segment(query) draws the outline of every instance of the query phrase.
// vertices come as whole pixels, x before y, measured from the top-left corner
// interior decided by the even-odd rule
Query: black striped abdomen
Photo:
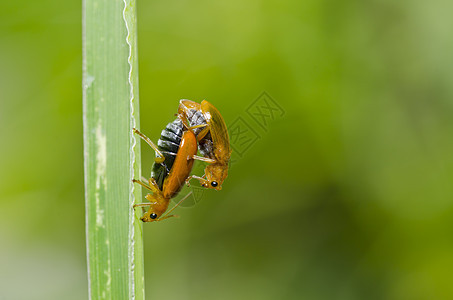
[[[184,129],[183,122],[179,119],[177,119],[172,122],[168,124],[164,130],[162,130],[160,139],[158,141],[158,148],[163,154],[165,158],[164,162],[159,164],[154,163],[152,168],[151,177],[155,179],[158,185],[160,190],[162,190],[164,181],[168,175],[173,165],[177,153],[179,149]]]
[[[212,138],[209,131],[203,138],[203,139],[198,142],[198,148],[201,154],[205,157],[214,158]],[[203,125],[207,125],[207,122],[202,112],[198,110],[194,109],[188,109],[186,112],[186,116],[190,127],[194,126]],[[195,136],[197,136],[206,127],[202,127],[193,129]]]

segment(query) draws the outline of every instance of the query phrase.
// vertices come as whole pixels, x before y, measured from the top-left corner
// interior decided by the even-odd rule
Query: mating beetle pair
[[[190,179],[197,179],[203,187],[219,190],[228,173],[228,165],[231,152],[228,133],[223,118],[217,109],[207,101],[203,100],[201,104],[188,100],[181,100],[179,106],[176,120],[168,124],[161,134],[157,146],[146,136],[134,128],[135,132],[155,150],[156,156],[151,176],[148,182],[133,179],[133,181],[152,191],[152,194],[147,194],[145,198],[151,202],[138,204],[134,206],[151,206],[141,219],[145,222],[159,221],[174,216],[168,214],[187,198],[187,195],[166,214],[162,216],[167,209],[171,199],[177,195],[185,183],[189,185]],[[193,175],[189,176],[195,159],[208,163],[204,175],[200,177]],[[197,156],[197,148],[203,156]]]

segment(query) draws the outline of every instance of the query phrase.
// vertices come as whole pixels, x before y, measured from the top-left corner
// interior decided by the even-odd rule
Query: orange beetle
[[[222,184],[228,174],[228,166],[230,159],[231,151],[228,132],[223,118],[219,111],[208,101],[204,100],[200,104],[190,100],[182,99],[178,109],[178,116],[189,130],[194,132],[197,138],[198,144],[198,148],[203,157],[194,155],[194,158],[209,163],[205,169],[205,173],[202,178],[194,175],[188,177],[186,181],[188,185],[190,180],[193,178],[197,179],[203,187],[212,188],[220,191]]]
[[[194,161],[193,157],[197,152],[197,141],[193,132],[189,130],[184,130],[183,124],[180,119],[177,119],[169,124],[162,132],[157,146],[146,136],[134,128],[133,131],[137,134],[153,148],[157,154],[153,167],[151,177],[147,183],[143,181],[133,179],[133,181],[152,191],[152,194],[148,194],[144,197],[151,202],[147,203],[142,203],[134,205],[134,207],[150,206],[149,210],[141,218],[143,222],[147,222],[160,221],[173,216],[168,214],[190,195],[190,193],[177,204],[166,214],[162,216],[168,208],[171,199],[177,195],[183,186],[192,169]]]

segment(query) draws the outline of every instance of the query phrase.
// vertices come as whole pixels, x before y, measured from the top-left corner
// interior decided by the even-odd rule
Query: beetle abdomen
[[[211,158],[214,158],[213,150],[213,146],[212,137],[209,131],[198,143],[198,149],[203,156]],[[189,122],[189,126],[207,125],[206,119],[201,111],[196,109],[186,109],[186,114],[188,122]],[[197,136],[206,127],[202,127],[193,129],[194,134]]]
[[[183,133],[184,128],[181,119],[175,119],[174,121],[168,124],[164,130],[162,130],[160,139],[159,139],[157,144],[158,148],[163,154],[165,158],[164,162],[159,164],[158,163],[154,163],[152,168],[151,177],[155,179],[158,185],[160,190],[162,190],[164,181],[168,175],[174,163],[175,158],[180,146],[181,140]]]

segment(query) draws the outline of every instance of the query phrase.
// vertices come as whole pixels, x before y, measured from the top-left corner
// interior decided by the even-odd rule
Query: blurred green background
[[[180,219],[145,225],[146,292],[148,299],[453,299],[453,187],[453,83],[453,34],[452,3],[447,1],[270,1],[138,1],[141,129],[156,141],[164,125],[173,119],[180,98],[210,101],[221,111],[228,125],[239,119],[259,136],[247,150],[233,155],[234,163],[221,192],[204,192],[202,201],[192,208],[179,208]],[[87,298],[82,141],[81,44],[81,1],[19,0],[2,3],[0,14],[0,128],[2,143],[0,150],[0,299],[83,299]],[[246,111],[264,90],[285,112],[284,116],[276,115],[263,129]],[[144,174],[148,174],[154,153],[143,146]],[[236,140],[235,148],[245,147]]]

